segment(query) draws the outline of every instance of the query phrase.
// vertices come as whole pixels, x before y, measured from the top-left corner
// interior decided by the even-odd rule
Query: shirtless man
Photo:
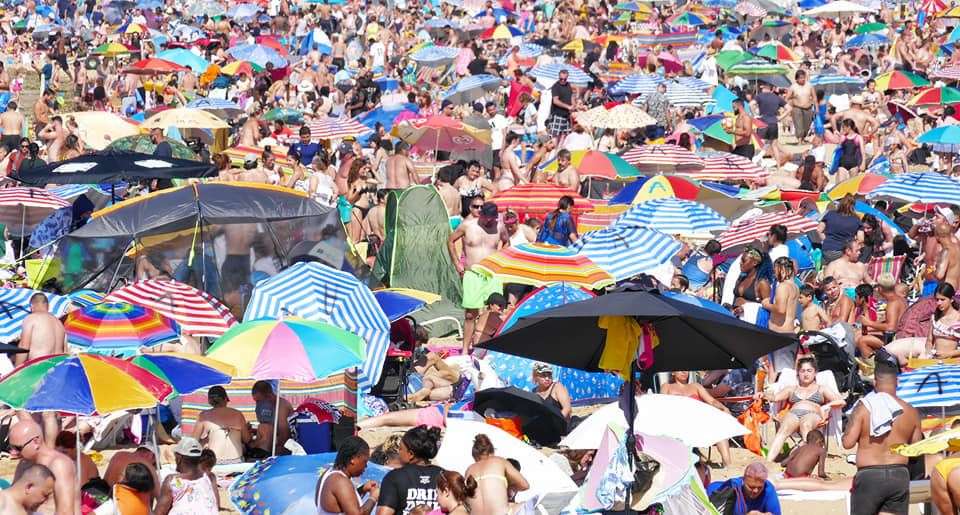
[[[103,475],[103,479],[111,488],[122,480],[127,466],[132,463],[139,463],[144,465],[150,470],[154,477],[154,495],[159,495],[160,487],[161,483],[156,474],[157,461],[153,452],[146,447],[141,446],[132,451],[117,451],[111,458]]]
[[[18,480],[5,490],[0,491],[0,513],[7,515],[29,515],[35,513],[48,499],[54,493],[55,481],[53,473],[45,466],[38,464],[33,464],[25,469],[21,474]]]
[[[243,284],[249,281],[251,271],[250,250],[256,237],[256,224],[237,223],[239,224],[223,224],[223,234],[226,246],[226,255],[221,266],[220,275],[221,283],[225,296],[224,300],[227,301],[226,292],[238,292]],[[241,310],[242,306],[238,303],[226,302],[233,311]]]
[[[768,328],[774,332],[794,334],[795,330],[796,310],[799,293],[799,289],[794,281],[796,274],[795,267],[792,259],[788,257],[779,257],[774,264],[774,273],[777,283],[773,301],[766,298],[761,300],[762,307],[770,312]],[[776,377],[780,370],[793,367],[796,356],[797,344],[792,344],[771,353],[769,377]]]
[[[47,161],[54,162],[60,160],[61,150],[63,147],[68,133],[63,124],[62,118],[58,116],[51,117],[51,123],[47,124],[38,135],[38,138],[46,143],[47,147]]]
[[[501,172],[496,184],[497,191],[502,191],[527,181],[518,156],[516,155],[515,150],[519,144],[520,140],[520,136],[515,133],[511,132],[506,135],[504,142],[504,147],[500,153]]]
[[[416,172],[413,161],[409,158],[409,145],[402,141],[397,144],[394,154],[389,157],[386,162],[386,183],[385,188],[388,190],[402,190],[408,187],[419,183],[419,178]]]
[[[822,287],[827,297],[825,304],[826,309],[832,324],[843,322],[853,323],[855,311],[853,299],[845,295],[839,283],[833,277],[827,276],[822,282]]]
[[[67,456],[44,444],[44,438],[40,426],[31,419],[22,419],[10,428],[9,437],[11,456],[21,458],[14,475],[14,482],[18,481],[22,475],[34,464],[39,464],[48,468],[55,478],[54,490],[55,510],[55,515],[79,515],[81,511],[77,501],[79,497],[76,488],[76,471],[73,461]]]
[[[808,134],[813,121],[814,113],[814,108],[817,104],[816,94],[812,85],[807,82],[806,72],[802,70],[798,70],[795,76],[795,83],[791,85],[786,96],[786,101],[790,107],[796,136],[802,143]]]
[[[826,276],[833,277],[845,291],[849,296],[856,287],[861,284],[872,284],[873,280],[870,276],[866,265],[858,261],[862,243],[855,239],[851,239],[844,248],[843,254],[837,259],[828,264],[823,273]]]
[[[242,146],[255,147],[257,146],[259,131],[259,124],[256,115],[250,115],[243,124],[240,130],[238,144]]]
[[[194,93],[196,89],[198,81],[196,75],[191,67],[187,66],[187,71],[183,72],[182,77],[180,84],[180,88],[182,92],[187,94]]]
[[[246,420],[241,412],[227,406],[229,399],[225,390],[222,386],[212,386],[208,392],[208,402],[212,407],[200,413],[192,436],[202,443],[205,449],[213,450],[217,458],[217,464],[234,464],[243,462],[243,455],[244,445],[250,442],[251,436]]]
[[[7,110],[0,114],[0,130],[2,130],[2,137],[0,137],[0,144],[6,144],[10,149],[17,148],[20,140],[25,121],[24,116],[18,111],[16,102],[12,101],[8,103]]]
[[[566,149],[561,149],[557,154],[557,174],[554,179],[558,185],[573,191],[580,191],[580,175],[575,167],[570,163],[570,151]]]
[[[842,441],[844,448],[849,449],[857,446],[856,463],[858,470],[854,478],[851,494],[851,514],[873,513],[906,514],[908,510],[910,474],[907,465],[908,457],[893,453],[890,449],[901,444],[911,444],[923,438],[917,410],[896,396],[898,368],[884,360],[879,360],[875,370],[875,392],[867,395],[856,405],[846,426]],[[899,405],[899,411],[893,411],[888,418],[880,411],[891,401]],[[887,422],[887,425],[873,425],[871,410],[875,410],[880,422]]]
[[[49,302],[45,294],[38,292],[33,295],[30,300],[31,314],[24,319],[19,347],[28,351],[14,356],[14,365],[19,365],[26,361],[53,354],[59,354],[65,352],[65,344],[66,340],[64,327],[60,320],[49,312]],[[45,411],[41,416],[43,424],[45,440],[53,445],[59,432],[59,421],[55,411]]]
[[[450,177],[450,172],[446,170],[440,170],[437,174],[434,184],[443,201],[449,217],[460,215],[462,207],[461,198],[457,189],[451,184]]]
[[[48,89],[44,91],[40,99],[34,104],[34,125],[37,136],[39,135],[46,125],[50,122],[51,110],[49,105],[53,97],[53,92]]]
[[[934,226],[934,236],[941,249],[935,270],[935,276],[938,282],[946,282],[952,285],[960,284],[960,240],[956,237],[954,225],[956,218],[952,211],[948,208],[938,208],[933,218]]]
[[[256,412],[258,424],[254,438],[249,446],[263,457],[271,455],[273,451],[272,446],[273,441],[274,419],[277,403],[277,396],[269,382],[265,381],[258,381],[252,386],[251,394],[256,404]],[[280,398],[279,403],[279,418],[277,422],[277,430],[276,453],[280,454],[284,452],[284,445],[290,437],[290,428],[287,420],[293,409],[290,403],[286,399]]]
[[[466,219],[448,238],[448,251],[458,272],[463,278],[463,296],[462,305],[465,310],[463,353],[468,354],[472,348],[475,323],[480,310],[491,293],[502,293],[503,286],[498,279],[472,270],[472,266],[498,250],[506,241],[506,231],[502,230],[498,218],[498,210],[495,203],[487,202],[481,205],[477,220]],[[462,256],[457,254],[456,243],[462,240]]]

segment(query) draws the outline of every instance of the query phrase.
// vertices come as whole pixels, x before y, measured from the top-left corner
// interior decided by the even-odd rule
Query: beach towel
[[[870,432],[872,437],[879,437],[885,434],[891,430],[895,418],[902,413],[902,408],[891,395],[881,392],[872,392],[860,400],[870,414]]]

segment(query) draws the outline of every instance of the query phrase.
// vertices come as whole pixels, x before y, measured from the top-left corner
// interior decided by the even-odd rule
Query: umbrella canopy
[[[267,45],[261,44],[243,44],[232,47],[226,52],[235,59],[251,62],[265,68],[270,63],[274,68],[285,68],[289,63],[286,58],[275,49]]]
[[[771,173],[768,169],[761,167],[744,157],[726,152],[719,152],[702,155],[703,169],[690,172],[681,172],[686,176],[700,180],[711,181],[746,181],[761,182],[768,178]]]
[[[207,352],[208,357],[236,367],[239,376],[273,380],[283,379],[301,382],[314,381],[360,364],[364,358],[365,345],[360,337],[329,324],[298,319],[280,320],[257,320],[238,324],[225,333]]]
[[[89,289],[83,289],[72,292],[68,295],[71,303],[80,308],[88,307],[103,302],[105,298],[105,294]]]
[[[933,366],[920,368],[900,374],[898,378],[897,396],[916,408],[941,407],[949,407],[960,404],[960,365],[935,365]]]
[[[756,217],[741,220],[735,223],[719,238],[722,248],[726,250],[743,245],[748,245],[758,241],[765,242],[771,226],[778,224],[786,226],[788,233],[788,239],[815,230],[819,221],[800,216],[792,212],[779,212],[762,214]]]
[[[759,18],[765,17],[767,14],[767,10],[754,3],[742,1],[735,6],[735,12],[744,16],[751,16]]]
[[[859,78],[835,74],[822,74],[813,77],[809,82],[814,86],[815,90],[824,92],[824,94],[828,96],[836,94],[840,95],[845,94],[854,94],[862,91],[865,87],[865,82]]]
[[[259,461],[237,478],[229,488],[230,501],[236,509],[242,513],[271,513],[292,515],[317,512],[316,499],[316,485],[319,475],[324,471],[332,469],[337,453],[321,453],[308,455],[288,456],[276,456]],[[362,482],[373,481],[379,484],[391,469],[368,461],[365,471],[357,479]]]
[[[856,195],[865,195],[870,193],[888,180],[887,176],[870,173],[863,173],[842,182],[833,187],[828,193],[829,198],[833,200],[838,200],[849,194]]]
[[[123,73],[127,73],[147,75],[174,73],[189,71],[187,67],[178,64],[174,62],[163,59],[155,58],[142,59],[132,64],[123,70]]]
[[[455,83],[443,93],[442,100],[447,100],[451,102],[455,105],[470,103],[485,96],[488,93],[497,89],[500,84],[500,78],[489,74],[482,74],[466,77]]]
[[[592,177],[612,180],[635,177],[639,176],[639,171],[619,156],[614,154],[590,150],[571,151],[570,159],[571,165],[575,167],[581,177]],[[546,171],[552,173],[560,172],[558,159],[553,159],[542,168]]]
[[[956,80],[960,80],[960,65],[950,65],[931,72],[930,77],[958,81]]]
[[[563,63],[553,63],[544,65],[537,66],[530,70],[529,75],[535,79],[550,81],[558,80],[560,71],[566,71],[568,74],[568,82],[573,85],[578,86],[586,86],[592,82],[592,78],[581,69],[571,65]]]
[[[173,388],[174,393],[181,395],[189,394],[201,389],[216,385],[228,385],[236,374],[236,368],[232,366],[206,357],[188,353],[168,352],[159,353],[141,354],[130,358],[131,362],[162,379]]]
[[[130,135],[113,139],[105,149],[120,152],[134,152],[144,154],[152,154],[157,146],[148,134],[141,134],[139,132],[134,135]],[[184,143],[174,139],[167,139],[166,141],[171,147],[174,158],[196,161],[201,161],[200,157]]]
[[[196,98],[188,103],[185,107],[189,108],[202,109],[212,111],[218,116],[226,118],[239,115],[244,110],[238,105],[230,100],[211,98]]]
[[[623,103],[609,108],[601,105],[576,115],[576,122],[586,127],[597,128],[630,129],[657,124],[656,120],[640,108],[631,104]]]
[[[77,125],[77,134],[85,145],[95,150],[102,150],[122,138],[136,135],[140,133],[138,126],[133,122],[114,113],[103,111],[85,111],[62,114],[58,115],[67,123],[72,119]]]
[[[55,210],[71,206],[70,202],[54,195],[48,191],[43,189],[27,187],[13,187],[0,189],[0,223],[7,225],[10,230],[15,230],[19,234],[22,229],[30,229],[39,223]]]
[[[725,73],[729,75],[743,77],[752,80],[756,80],[763,77],[774,76],[781,76],[786,74],[790,71],[785,65],[773,63],[765,59],[757,58],[741,62],[730,67]]]
[[[497,39],[509,40],[515,37],[522,36],[524,31],[516,27],[504,24],[500,24],[486,30],[480,34],[480,39],[486,40]]]
[[[646,94],[654,92],[659,84],[666,81],[658,75],[631,74],[627,76],[610,88],[612,94],[627,94],[631,95],[640,94]]]
[[[567,195],[574,199],[574,204],[571,209],[572,214],[577,215],[593,209],[593,203],[589,200],[566,188],[553,184],[526,183],[499,192],[489,199],[492,202],[496,203],[500,212],[509,209],[521,214],[542,216],[556,208],[561,197]]]
[[[594,297],[593,293],[581,287],[565,283],[556,283],[539,287],[522,298],[510,312],[498,329],[498,333],[507,331],[515,325],[521,318],[546,309]],[[527,370],[525,376],[529,376],[529,370]]]
[[[172,388],[161,379],[147,371],[125,360],[92,354],[69,355],[65,354],[54,354],[27,361],[0,380],[0,400],[13,408],[34,412],[43,411],[59,411],[79,415],[104,414],[123,410],[152,408],[172,394]]]
[[[645,291],[620,291],[543,311],[522,319],[511,330],[479,345],[489,349],[589,371],[601,370],[600,363],[606,349],[607,331],[599,327],[600,317],[621,316],[634,318],[638,323],[650,323],[661,341],[653,350],[654,362],[648,370],[652,372],[679,370],[708,370],[749,367],[759,357],[795,342],[795,336],[776,333],[719,313]],[[556,346],[556,341],[575,341],[578,345]],[[620,353],[625,350],[611,343],[610,353]]]
[[[49,312],[54,316],[59,318],[65,315],[70,306],[70,299],[67,297],[25,288],[0,288],[0,342],[7,343],[19,339],[24,319],[31,313],[30,300],[35,293],[44,293],[48,300]]]
[[[675,438],[691,447],[707,447],[721,441],[746,434],[750,431],[740,423],[733,416],[703,402],[683,396],[655,394],[637,396],[637,414],[634,424],[634,431],[645,434]],[[670,413],[672,416],[650,416],[651,413]]]
[[[300,123],[303,119],[303,113],[300,111],[295,109],[278,107],[270,110],[263,115],[262,119],[269,121],[281,121],[285,123]]]
[[[103,151],[83,155],[70,159],[26,170],[18,177],[24,182],[30,184],[84,184],[114,182],[125,180],[133,181],[147,179],[199,178],[217,176],[217,171],[215,166],[187,159],[160,157],[138,152],[108,149]]]
[[[726,230],[730,223],[718,213],[709,207],[694,201],[672,198],[660,198],[651,200],[635,205],[618,218],[615,223],[619,225],[631,225],[655,229],[666,234],[677,234],[686,236],[703,235],[710,235],[714,232]]]
[[[435,46],[429,46],[416,51],[409,58],[418,63],[428,66],[440,66],[451,63],[460,53],[460,49],[455,47]]]
[[[301,262],[268,279],[256,284],[243,318],[248,321],[266,318],[281,318],[285,316],[294,316],[309,320],[327,323],[355,334],[366,342],[366,355],[359,380],[361,389],[370,388],[378,382],[383,362],[389,345],[390,323],[371,291],[353,275],[315,262],[309,263]]]
[[[849,16],[864,13],[872,13],[877,11],[861,4],[845,0],[836,0],[826,4],[803,12],[802,14],[812,17],[834,18],[844,16]]]
[[[637,167],[642,173],[680,173],[684,171],[695,171],[703,168],[702,159],[683,147],[669,144],[662,145],[648,145],[636,147],[628,151],[621,156],[629,163]]]
[[[960,127],[953,125],[945,125],[929,130],[922,134],[917,139],[917,143],[927,143],[937,145],[955,145],[960,144]]]
[[[590,289],[598,289],[614,283],[613,277],[601,269],[588,258],[567,247],[538,243],[527,243],[506,247],[474,264],[473,267],[501,279],[503,283],[523,284],[537,286],[560,282],[583,286]]]
[[[396,289],[391,289],[377,290],[373,292],[377,302],[387,317],[390,323],[410,315],[427,305],[439,301],[441,296],[426,292],[418,292],[424,295],[420,295],[408,293],[401,288]]]
[[[875,78],[876,86],[879,91],[893,90],[898,89],[911,89],[917,87],[921,87],[930,85],[929,81],[920,75],[906,71],[896,70],[879,75]]]
[[[153,57],[176,63],[182,66],[189,67],[196,73],[201,74],[206,71],[211,64],[200,56],[189,50],[180,48],[165,50],[158,53]]]
[[[441,150],[446,151],[482,150],[490,145],[490,131],[478,129],[459,120],[443,115],[435,115],[425,119],[416,119],[398,124],[392,130],[393,134],[412,146],[423,151]]]
[[[923,89],[906,103],[909,106],[924,107],[929,106],[946,105],[960,103],[960,91],[956,88],[945,86],[933,87]]]
[[[600,206],[597,210],[580,215],[577,219],[577,230],[580,234],[605,228],[613,224],[620,215],[630,207],[627,205],[620,204],[611,206]]]
[[[472,409],[478,413],[484,414],[491,410],[495,412],[510,412],[512,416],[519,419],[522,432],[531,440],[542,445],[553,445],[560,441],[567,428],[567,423],[559,409],[551,404],[543,402],[542,398],[534,392],[511,387],[502,388],[487,388],[476,392]]]
[[[307,126],[310,130],[310,134],[311,140],[318,140],[341,139],[349,137],[357,138],[373,131],[366,126],[353,119],[342,119],[324,118],[319,120],[308,123]]]
[[[846,49],[859,48],[875,48],[889,44],[890,42],[889,38],[881,34],[875,33],[864,33],[853,36],[846,41],[844,46]]]
[[[863,34],[877,32],[882,32],[888,30],[889,27],[884,23],[878,22],[872,22],[868,23],[859,24],[854,31],[857,34]]]
[[[150,309],[126,303],[101,303],[70,312],[64,323],[68,343],[89,352],[125,354],[133,352],[142,347],[151,347],[178,339],[179,328],[175,322]]]
[[[149,308],[176,322],[183,333],[199,337],[218,337],[238,322],[228,308],[210,294],[178,281],[151,279],[133,283],[110,293],[104,300],[108,302],[124,302]]]
[[[888,198],[908,202],[940,203],[960,205],[960,182],[950,177],[934,172],[912,172],[895,176],[873,190],[867,197],[871,199],[880,198]]]
[[[700,185],[688,178],[674,175],[669,176],[663,175],[657,175],[648,179],[642,178],[627,184],[622,190],[609,200],[609,205],[634,204],[656,198],[673,197],[691,200],[696,200],[702,189]]]
[[[779,42],[770,42],[772,43],[762,45],[755,50],[755,55],[769,59],[776,62],[798,62],[802,57],[791,49]]]
[[[229,125],[222,119],[207,111],[197,109],[181,108],[175,108],[161,111],[146,119],[141,126],[146,129],[158,128],[164,130],[170,127],[175,127],[179,129],[228,129]]]
[[[642,227],[617,225],[584,234],[571,247],[589,258],[618,281],[630,278],[641,273],[648,273],[668,262],[681,249],[681,244],[670,236],[653,229]]]

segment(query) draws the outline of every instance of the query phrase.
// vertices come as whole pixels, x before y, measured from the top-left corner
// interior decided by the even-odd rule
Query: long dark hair
[[[802,169],[800,181],[801,184],[813,184],[813,180],[812,176],[816,163],[815,156],[809,155],[804,158]]]
[[[940,295],[951,300],[951,304],[954,309],[958,309],[957,302],[954,298],[956,292],[954,286],[947,282],[940,282],[935,291],[935,295]],[[934,314],[934,319],[939,320],[943,314],[938,308]]]
[[[574,204],[574,199],[568,195],[563,195],[558,201],[558,206],[555,210],[551,212],[552,216],[548,216],[548,229],[552,232],[555,228],[562,210],[569,210]]]

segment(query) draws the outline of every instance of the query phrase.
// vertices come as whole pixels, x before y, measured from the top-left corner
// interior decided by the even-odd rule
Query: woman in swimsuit
[[[514,466],[505,459],[494,455],[495,450],[493,444],[486,435],[481,433],[475,436],[472,452],[475,463],[471,464],[465,472],[468,485],[472,480],[476,485],[477,495],[467,499],[467,504],[471,513],[508,513],[508,490],[512,489],[515,492],[524,491],[529,488],[528,482]]]
[[[661,391],[662,394],[688,397],[705,403],[730,415],[730,410],[720,402],[715,399],[700,383],[689,381],[690,375],[688,371],[673,371],[672,376],[673,382],[662,386]],[[715,444],[721,456],[722,465],[726,466],[731,463],[729,443],[726,439]]]
[[[798,362],[798,369],[797,376],[799,384],[786,387],[775,394],[766,390],[762,395],[767,401],[788,401],[791,405],[789,412],[782,418],[780,427],[769,448],[774,456],[779,454],[784,442],[789,436],[798,431],[805,440],[809,431],[816,428],[823,421],[829,417],[830,410],[836,407],[843,407],[844,401],[837,392],[822,387],[816,383],[817,368],[813,358],[801,358]]]
[[[764,253],[753,247],[748,247],[741,256],[741,272],[734,289],[735,295],[733,313],[742,319],[744,312],[743,305],[750,303],[760,303],[762,299],[770,298],[771,287],[768,273],[763,273]]]
[[[572,411],[570,396],[568,391],[563,384],[554,381],[552,366],[545,363],[539,362],[534,364],[532,376],[535,386],[533,391],[543,400],[544,404],[551,405],[559,410],[565,419],[569,422],[571,417]]]
[[[952,358],[960,356],[960,314],[954,301],[955,289],[951,284],[942,281],[935,290],[936,310],[932,318],[931,330],[927,337],[901,338],[890,343],[884,347],[889,353],[896,355],[902,364],[906,365],[910,358],[917,357],[922,359],[937,358]]]

